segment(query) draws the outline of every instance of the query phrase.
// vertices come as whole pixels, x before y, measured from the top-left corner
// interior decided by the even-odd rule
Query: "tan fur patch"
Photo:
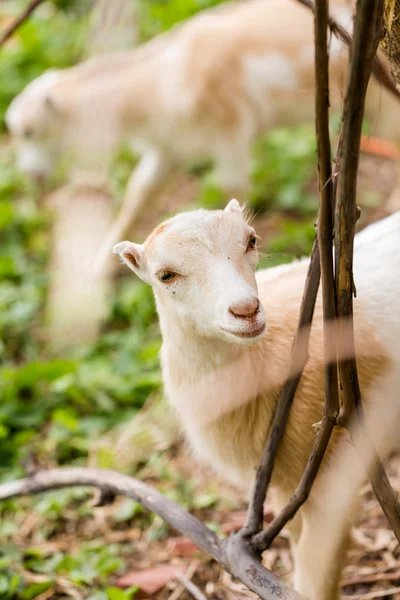
[[[155,228],[149,235],[144,243],[145,248],[148,249],[156,237],[164,231],[167,227],[169,222],[168,221],[164,221]]]
[[[283,293],[282,280],[277,279],[264,296],[260,293],[266,311],[268,323],[268,333],[259,350],[272,385],[255,399],[223,415],[215,421],[207,424],[205,436],[215,450],[221,464],[225,465],[227,469],[241,473],[245,486],[258,463],[266,439],[273,414],[287,373],[290,353],[297,323],[301,297],[301,287],[293,285],[293,275],[290,280],[293,293]],[[299,482],[315,441],[316,431],[313,425],[322,419],[325,401],[324,380],[323,335],[322,306],[319,298],[315,313],[309,348],[310,359],[305,369],[298,388],[288,422],[285,435],[278,454],[273,477],[273,485],[285,490],[290,497]],[[391,363],[374,330],[365,318],[361,301],[356,302],[356,342],[358,371],[363,400],[368,404],[371,390],[377,381],[385,375]],[[335,447],[345,434],[339,427],[334,433],[324,465],[328,465]],[[286,314],[285,323],[276,320],[275,315]],[[305,273],[300,270],[302,280]],[[279,301],[279,311],[275,303]]]

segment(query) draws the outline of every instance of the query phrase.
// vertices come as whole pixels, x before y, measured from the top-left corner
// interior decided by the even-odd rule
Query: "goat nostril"
[[[260,303],[258,298],[256,298],[256,300],[254,312],[253,314],[255,314],[259,311]]]
[[[254,299],[238,302],[230,306],[229,311],[232,314],[236,317],[241,318],[252,318],[258,313],[260,305],[258,298],[252,298]]]

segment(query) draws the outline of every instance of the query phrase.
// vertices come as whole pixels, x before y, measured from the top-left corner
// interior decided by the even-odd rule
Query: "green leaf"
[[[53,586],[53,582],[50,580],[44,582],[31,584],[26,587],[22,591],[20,596],[22,600],[30,600],[38,596],[49,589]]]
[[[126,592],[119,588],[115,587],[107,587],[105,591],[109,600],[129,600],[132,596],[131,594],[127,594]]]
[[[0,204],[0,231],[5,230],[12,222],[14,218],[14,214],[13,209],[11,202],[2,201]]]
[[[120,522],[127,521],[131,519],[137,515],[142,513],[143,509],[141,505],[133,500],[127,497],[121,504],[119,504],[116,508],[113,514],[113,517],[116,522]]]

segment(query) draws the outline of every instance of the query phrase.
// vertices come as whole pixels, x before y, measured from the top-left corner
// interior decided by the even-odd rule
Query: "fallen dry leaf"
[[[116,582],[116,586],[122,588],[127,588],[133,586],[137,586],[144,592],[149,595],[153,595],[164,587],[168,583],[175,578],[177,574],[182,574],[182,571],[176,567],[168,566],[165,565],[149,569],[128,573],[121,577]]]
[[[239,511],[233,512],[229,514],[229,519],[221,526],[222,530],[225,534],[229,534],[237,531],[244,526],[247,514],[247,511],[243,510],[244,511]],[[264,509],[264,523],[270,523],[274,517],[273,512],[271,507],[267,506]]]
[[[168,539],[167,546],[167,550],[172,556],[190,558],[202,551],[189,539],[183,536],[179,536],[172,538]]]

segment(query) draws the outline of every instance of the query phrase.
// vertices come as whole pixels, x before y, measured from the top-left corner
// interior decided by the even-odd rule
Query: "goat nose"
[[[253,298],[239,301],[232,304],[229,308],[229,312],[236,317],[243,318],[251,318],[255,316],[259,309],[259,302],[258,298],[254,297]]]

